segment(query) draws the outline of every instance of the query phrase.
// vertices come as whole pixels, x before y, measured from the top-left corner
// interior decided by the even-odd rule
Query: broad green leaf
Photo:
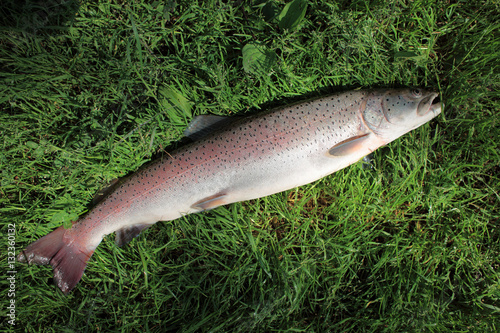
[[[394,56],[396,58],[409,58],[418,57],[418,55],[416,53],[407,51],[399,51],[401,52],[396,52]]]
[[[263,45],[251,43],[244,46],[242,50],[243,60],[243,65],[244,69],[247,73],[260,74],[267,74],[272,67],[276,61],[276,55],[274,51],[269,50]]]
[[[27,141],[26,144],[26,146],[32,149],[35,149],[39,147],[38,143],[31,141]]]
[[[78,219],[78,215],[74,213],[70,213],[65,211],[60,211],[56,213],[51,217],[51,222],[52,222],[58,225],[62,222],[65,229],[71,228],[72,224],[72,221],[76,221]]]
[[[284,29],[292,30],[296,28],[301,21],[305,16],[306,11],[307,7],[307,0],[294,0],[287,4],[281,12],[279,16],[278,15],[279,25],[278,23],[279,28]]]
[[[277,17],[279,12],[279,8],[278,7],[274,2],[270,1],[263,6],[262,11],[264,15],[264,17],[266,21],[270,21]]]
[[[191,108],[193,104],[189,100],[176,90],[173,87],[165,86],[158,89],[160,102],[165,109],[169,117],[173,122],[177,123],[184,124],[186,118],[188,119],[192,117]]]

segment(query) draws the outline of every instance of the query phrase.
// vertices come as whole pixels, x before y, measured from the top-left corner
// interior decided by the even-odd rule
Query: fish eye
[[[418,98],[422,96],[422,91],[419,89],[413,89],[412,92],[413,97]]]

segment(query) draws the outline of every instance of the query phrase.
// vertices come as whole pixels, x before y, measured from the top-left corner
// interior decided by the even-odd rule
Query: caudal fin
[[[65,229],[60,227],[31,244],[23,251],[19,254],[17,258],[19,262],[26,262],[30,264],[46,265],[50,263],[54,271],[54,280],[58,287],[66,294],[73,289],[80,280],[87,264],[95,249],[89,250],[76,239],[68,234],[69,229]]]

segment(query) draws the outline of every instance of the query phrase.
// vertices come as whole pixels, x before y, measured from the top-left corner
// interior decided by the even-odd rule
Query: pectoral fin
[[[369,132],[364,134],[355,136],[347,139],[335,145],[329,149],[328,154],[332,156],[346,156],[356,152],[363,147],[365,143],[369,140]]]
[[[227,200],[227,194],[225,193],[219,193],[205,198],[199,201],[198,201],[191,206],[194,209],[209,210],[228,203]]]

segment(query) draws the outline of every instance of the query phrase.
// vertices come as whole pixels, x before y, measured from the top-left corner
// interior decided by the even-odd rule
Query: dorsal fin
[[[193,118],[193,119],[185,130],[183,134],[193,140],[198,140],[225,126],[241,117],[229,117],[207,114],[209,115],[199,115]]]
[[[98,191],[94,196],[91,202],[91,205],[94,206],[96,205],[109,195],[112,192],[120,185],[120,178],[115,178],[107,185],[103,188]]]

